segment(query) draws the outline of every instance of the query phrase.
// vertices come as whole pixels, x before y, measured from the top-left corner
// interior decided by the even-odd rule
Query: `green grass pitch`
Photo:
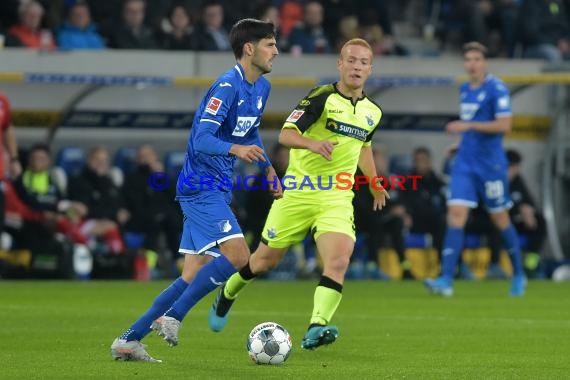
[[[343,299],[334,321],[340,328],[340,337],[334,344],[314,351],[300,350],[300,342],[309,320],[315,281],[271,282],[259,280],[246,289],[232,311],[230,322],[223,333],[209,332],[207,325],[207,312],[215,294],[208,296],[187,317],[182,325],[179,346],[170,349],[158,336],[150,335],[145,339],[150,354],[165,361],[157,364],[112,361],[109,351],[110,344],[149,304],[168,282],[0,282],[0,379],[347,379],[570,379],[570,283],[531,282],[526,296],[521,299],[508,298],[508,282],[457,282],[455,297],[448,299],[428,295],[419,282],[347,282]],[[266,320],[282,324],[292,335],[294,347],[289,360],[282,366],[262,366],[251,363],[245,348],[247,335],[252,327]]]

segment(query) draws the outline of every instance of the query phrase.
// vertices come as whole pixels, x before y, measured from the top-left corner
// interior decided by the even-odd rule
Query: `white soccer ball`
[[[271,322],[264,322],[254,327],[248,337],[247,342],[247,348],[250,358],[257,364],[280,364],[286,361],[290,353],[292,345],[292,340],[287,330],[277,323]]]

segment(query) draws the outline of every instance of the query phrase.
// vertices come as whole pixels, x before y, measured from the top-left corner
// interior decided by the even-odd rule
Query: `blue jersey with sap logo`
[[[177,186],[177,199],[183,199],[204,191],[219,191],[224,193],[227,201],[231,200],[231,184],[236,157],[229,156],[229,150],[233,144],[248,145],[257,145],[264,149],[258,130],[263,112],[266,105],[270,90],[270,83],[262,76],[253,84],[249,83],[245,78],[243,67],[239,63],[220,76],[208,90],[196,112],[187,146],[187,152],[184,165],[179,175]],[[258,165],[263,168],[270,165],[269,160],[265,154],[266,162],[259,162]]]
[[[488,73],[482,85],[477,88],[471,88],[468,82],[463,84],[460,88],[460,118],[464,121],[487,122],[493,121],[497,118],[511,115],[511,105],[509,91],[501,80]],[[474,130],[468,130],[462,134],[455,164],[462,162],[470,166],[506,165],[506,159],[503,147],[503,133],[485,133]]]

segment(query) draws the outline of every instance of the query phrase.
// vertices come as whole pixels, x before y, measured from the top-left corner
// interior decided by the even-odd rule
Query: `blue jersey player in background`
[[[524,275],[518,236],[510,220],[508,210],[511,206],[508,188],[507,169],[508,165],[503,146],[503,135],[511,129],[511,106],[509,92],[501,80],[487,73],[486,48],[476,41],[464,45],[464,67],[469,79],[460,89],[460,120],[450,122],[445,129],[451,133],[460,133],[461,137],[451,173],[451,181],[449,187],[447,221],[448,226],[445,237],[442,253],[442,274],[436,279],[427,279],[424,284],[433,293],[448,296],[453,295],[453,280],[457,263],[463,249],[464,231],[470,208],[476,208],[480,200],[485,205],[495,226],[500,230],[513,267],[513,276],[510,291],[511,296],[524,296],[526,281]]]
[[[179,252],[185,255],[183,273],[155,299],[152,305],[137,321],[112,343],[111,354],[114,359],[154,362],[160,362],[148,354],[141,340],[153,329],[173,347],[177,344],[180,323],[188,312],[198,301],[225,281],[234,273],[248,263],[250,252],[236,218],[230,208],[233,167],[238,158],[250,163],[254,162],[264,169],[274,197],[282,197],[282,189],[264,150],[258,130],[270,90],[270,84],[262,75],[271,72],[273,59],[278,55],[273,24],[252,19],[244,19],[237,22],[230,32],[230,40],[237,64],[219,77],[208,90],[195,114],[187,148],[186,160],[177,182],[177,199],[183,212],[184,222]]]

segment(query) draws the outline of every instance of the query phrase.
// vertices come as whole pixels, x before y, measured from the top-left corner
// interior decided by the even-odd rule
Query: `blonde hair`
[[[369,43],[365,40],[361,38],[353,38],[344,43],[344,44],[341,49],[340,54],[342,56],[344,51],[350,46],[354,45],[359,46],[360,46],[367,48],[370,52],[372,57],[374,54],[372,48]]]

